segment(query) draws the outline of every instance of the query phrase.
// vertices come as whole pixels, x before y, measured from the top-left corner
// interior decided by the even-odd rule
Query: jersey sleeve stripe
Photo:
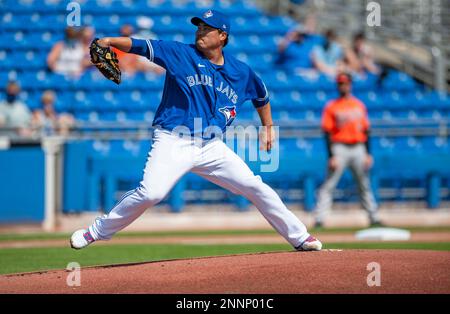
[[[149,49],[149,59],[152,63],[154,60],[154,51],[151,43],[150,40],[147,39],[146,41]]]
[[[269,94],[265,84],[263,82],[263,84],[265,91],[265,96],[262,98],[258,98],[255,100],[260,101],[265,101],[269,96]]]
[[[257,101],[263,101],[267,99],[268,97],[267,93],[266,96],[263,98],[256,98]]]

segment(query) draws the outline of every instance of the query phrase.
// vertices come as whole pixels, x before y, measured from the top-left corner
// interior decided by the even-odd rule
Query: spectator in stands
[[[365,105],[351,94],[351,89],[352,79],[350,75],[345,73],[340,73],[336,78],[339,94],[338,98],[329,102],[324,109],[322,117],[322,126],[325,136],[328,153],[328,175],[319,192],[317,206],[315,212],[316,227],[322,226],[324,216],[331,208],[333,200],[333,192],[341,177],[344,171],[347,167],[351,170],[357,183],[362,205],[367,212],[369,216],[371,226],[381,226],[378,215],[378,208],[371,187],[368,172],[373,163],[373,159],[370,153],[369,144],[369,122],[367,112]]]
[[[316,69],[320,72],[332,77],[334,77],[340,72],[345,71],[345,65],[343,61],[344,57],[344,52],[341,46],[337,41],[335,32],[332,30],[327,30],[325,34],[325,40],[323,45],[318,45],[313,48],[312,55],[312,61]]]
[[[81,75],[84,69],[83,65],[84,49],[79,39],[79,34],[75,28],[71,27],[66,27],[64,40],[56,43],[52,48],[47,58],[47,62],[49,69],[58,74],[66,75],[70,77],[77,78]]]
[[[112,48],[116,53],[119,60],[119,66],[122,72],[128,75],[133,76],[137,72],[153,72],[157,74],[161,74],[165,72],[163,68],[151,62],[148,62],[145,58],[135,54],[126,53],[119,50],[120,49]],[[132,37],[134,30],[132,26],[128,24],[126,24],[121,27],[120,32],[121,37]]]
[[[1,134],[4,135],[11,135],[30,136],[31,134],[30,124],[31,120],[31,113],[29,109],[26,104],[19,100],[20,87],[17,83],[13,82],[9,82],[6,87],[6,100],[0,102],[0,127],[7,129]]]
[[[367,45],[366,40],[364,33],[359,33],[354,36],[351,48],[346,50],[346,59],[349,70],[357,74],[363,74],[367,72],[374,74],[380,74],[380,69],[375,63],[373,56],[372,49]]]
[[[310,71],[313,67],[310,56],[313,46],[308,39],[309,34],[305,28],[301,25],[300,25],[293,30],[288,32],[281,41],[278,46],[278,57],[275,62],[278,65],[285,70],[291,72],[301,72]]]
[[[45,135],[56,134],[63,135],[67,135],[75,123],[74,117],[71,114],[65,113],[58,114],[55,110],[54,106],[56,99],[55,93],[50,90],[46,90],[43,94],[41,98],[42,109],[38,109],[33,111],[32,120],[31,124],[34,131]]]
[[[87,69],[94,66],[91,61],[90,54],[90,45],[93,40],[95,36],[95,32],[94,28],[90,27],[84,27],[81,31],[80,35],[80,39],[82,46],[84,50],[84,54],[83,58],[82,65],[84,69]]]

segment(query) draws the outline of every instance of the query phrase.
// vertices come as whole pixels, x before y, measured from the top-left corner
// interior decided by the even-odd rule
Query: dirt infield
[[[0,293],[188,293],[361,293],[450,293],[450,252],[402,250],[326,250],[319,252],[291,252],[251,254],[167,261],[122,265],[82,268],[81,273],[81,287],[70,287],[65,283],[69,272],[64,270],[0,276]],[[381,274],[381,286],[368,287],[367,278],[373,269],[367,270],[368,264],[373,262],[379,263]]]

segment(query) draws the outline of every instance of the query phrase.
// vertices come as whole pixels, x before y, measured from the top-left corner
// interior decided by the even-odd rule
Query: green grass
[[[67,268],[67,264],[71,262],[77,262],[83,267],[97,265],[104,265],[124,263],[157,261],[171,259],[249,253],[283,251],[293,251],[289,244],[250,244],[228,245],[189,245],[167,244],[118,244],[110,245],[92,246],[84,250],[76,251],[69,248],[12,248],[0,249],[0,274],[5,274]],[[324,249],[421,249],[450,251],[450,243],[419,243],[401,242],[397,243],[384,242],[380,243],[341,243],[325,244]]]
[[[267,229],[269,230],[216,230],[194,231],[172,231],[150,232],[121,232],[113,237],[116,238],[154,237],[183,236],[200,237],[214,235],[249,235],[272,234],[277,234],[274,230]],[[72,233],[30,233],[28,234],[0,234],[0,242],[5,241],[51,240],[55,240],[68,239]]]
[[[174,231],[152,232],[122,232],[117,234],[115,238],[149,237],[185,236],[195,237],[196,236],[200,237],[214,235],[221,235],[225,236],[230,235],[264,235],[277,234],[273,229],[262,229],[260,230],[216,230],[194,231]],[[71,234],[69,233],[30,233],[26,234],[0,234],[0,242],[9,241],[20,241],[43,240],[53,240],[68,239]],[[325,233],[352,233],[364,228],[327,228],[325,229],[311,229],[307,230],[312,234],[319,233],[327,234]],[[414,232],[450,232],[450,226],[439,226],[435,227],[401,227],[404,229]]]

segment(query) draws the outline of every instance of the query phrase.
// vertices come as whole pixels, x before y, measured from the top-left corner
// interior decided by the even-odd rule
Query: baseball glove
[[[91,61],[106,78],[113,81],[117,84],[120,84],[121,80],[121,73],[120,69],[118,65],[119,61],[118,60],[115,52],[109,47],[105,48],[100,46],[98,43],[98,38],[95,38],[92,42],[90,46],[90,51]]]

